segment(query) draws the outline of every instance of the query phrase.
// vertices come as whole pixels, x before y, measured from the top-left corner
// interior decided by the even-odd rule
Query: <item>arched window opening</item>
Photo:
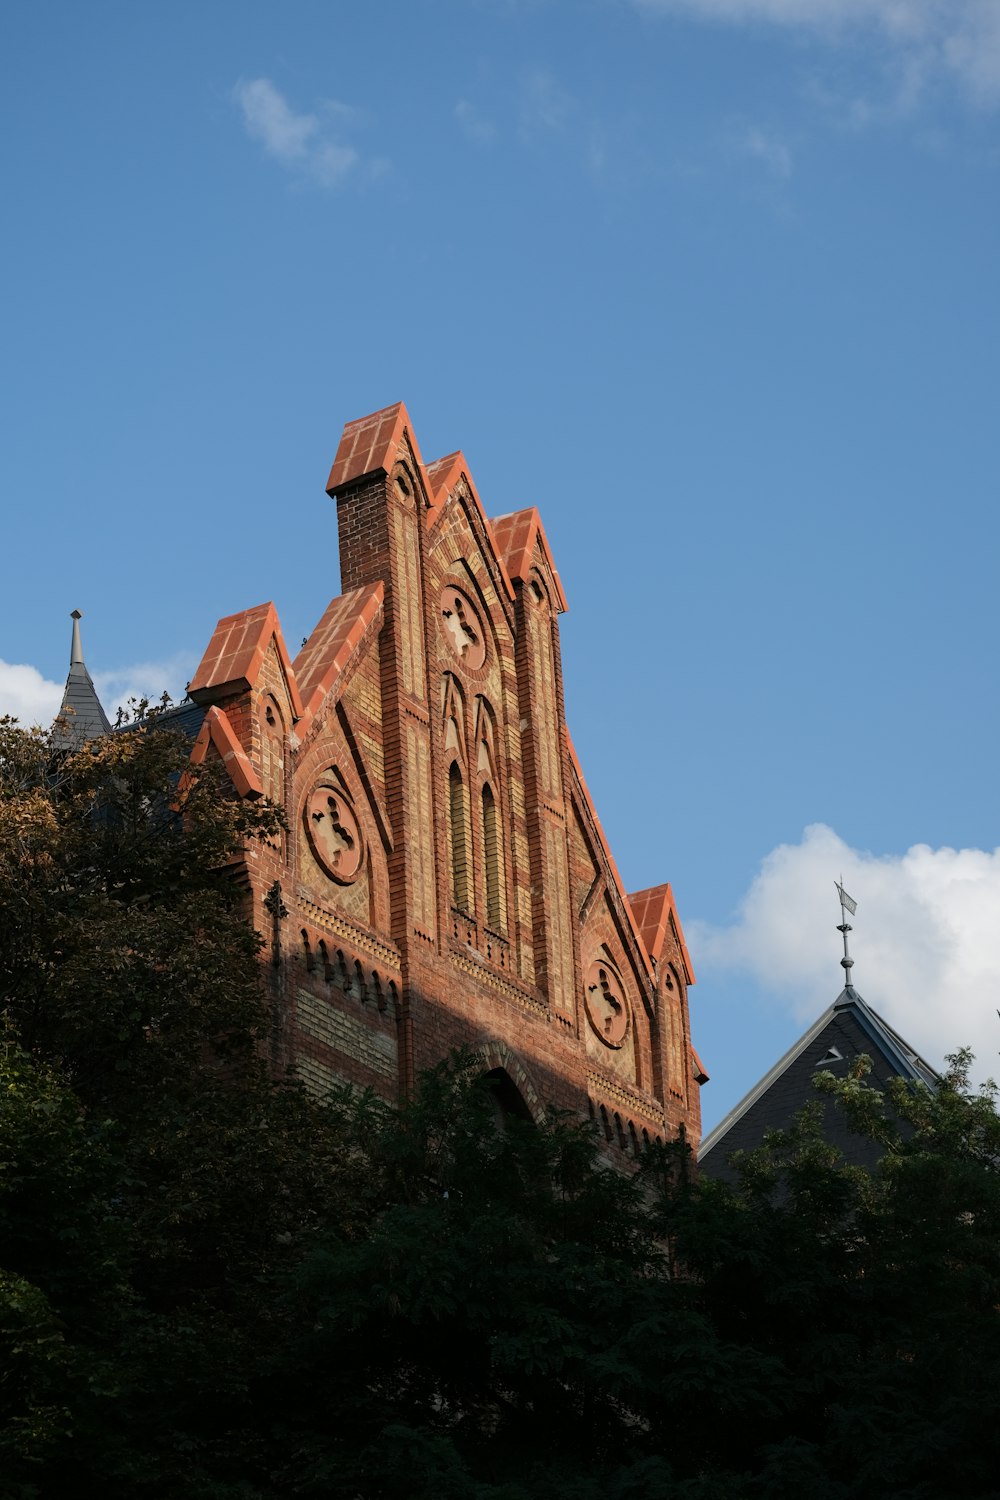
[[[305,962],[307,972],[312,972],[315,966],[315,962],[311,947],[308,931],[304,927],[301,932]]]
[[[606,1140],[610,1142],[612,1138],[612,1131],[606,1106],[602,1104],[600,1107],[600,1117],[602,1126]]]
[[[520,1091],[505,1069],[499,1067],[491,1070],[483,1076],[489,1085],[497,1123],[501,1128],[506,1129],[508,1121],[513,1118],[533,1123],[531,1113]]]
[[[471,852],[465,786],[457,763],[453,760],[449,772],[449,836],[451,863],[451,893],[453,905],[463,912],[472,912],[471,885]]]
[[[482,816],[486,895],[486,925],[497,933],[503,932],[505,925],[502,856],[502,848],[497,807],[491,788],[487,783],[482,790]]]

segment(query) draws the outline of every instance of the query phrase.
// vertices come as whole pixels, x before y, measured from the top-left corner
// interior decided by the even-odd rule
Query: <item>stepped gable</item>
[[[346,424],[327,481],[336,503],[342,592],[327,608],[292,662],[270,602],[221,619],[189,690],[206,711],[194,756],[220,755],[240,796],[265,796],[285,811],[283,831],[246,849],[242,872],[253,921],[264,938],[276,1067],[292,1070],[321,1094],[346,1082],[393,1098],[455,1047],[471,1049],[529,1113],[551,1105],[597,1121],[613,1158],[635,1159],[643,1140],[701,1133],[696,1082],[704,1076],[691,1047],[686,992],[694,978],[668,886],[629,899],[594,808],[565,723],[559,618],[567,602],[537,509],[531,507],[489,519],[460,449],[424,465],[406,407],[400,402]],[[284,585],[297,587],[311,555],[329,555],[316,544]]]

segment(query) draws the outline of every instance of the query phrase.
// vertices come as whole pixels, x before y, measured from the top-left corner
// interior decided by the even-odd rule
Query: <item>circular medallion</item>
[[[466,594],[451,586],[442,589],[440,600],[440,614],[443,632],[451,650],[466,668],[475,671],[484,665],[486,658],[486,634],[478,611]]]
[[[309,843],[316,858],[327,874],[340,883],[347,884],[355,879],[361,867],[364,853],[361,831],[353,808],[341,790],[331,783],[321,782],[314,788],[305,805],[304,820]]]
[[[605,960],[599,959],[591,963],[587,972],[585,984],[585,1003],[588,1019],[595,1033],[604,1044],[611,1048],[621,1048],[626,1036],[629,1022],[629,1012],[621,980],[613,968]]]

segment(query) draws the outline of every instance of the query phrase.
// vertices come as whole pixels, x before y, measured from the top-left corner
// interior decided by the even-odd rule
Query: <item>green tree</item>
[[[0,1117],[0,1184],[7,1211],[0,1248],[11,1338],[17,1340],[15,1448],[0,1479],[13,1493],[131,1495],[254,1494],[260,1447],[250,1395],[255,1371],[280,1335],[275,1276],[350,1182],[353,1169],[334,1114],[311,1103],[296,1083],[272,1077],[266,1053],[271,1017],[255,938],[232,867],[247,841],[274,833],[276,813],[234,800],[212,766],[190,767],[188,741],[161,728],[156,713],[72,755],[56,752],[48,736],[0,723],[0,987],[7,1030],[7,1112]]]
[[[400,1107],[346,1092],[319,1103],[270,1068],[268,990],[234,870],[246,841],[273,833],[275,812],[237,802],[210,768],[190,769],[187,744],[149,718],[74,755],[55,754],[46,737],[0,724],[0,1193],[0,1494],[22,1500],[97,1494],[104,1500],[276,1500],[287,1495],[352,1500],[787,1500],[984,1500],[999,1493],[1000,1447],[992,1413],[1000,1371],[1000,1126],[992,1093],[970,1094],[962,1056],[936,1092],[895,1085],[888,1100],[869,1086],[862,1063],[847,1081],[818,1080],[884,1152],[875,1172],[847,1167],[822,1137],[816,1110],[742,1162],[735,1187],[698,1180],[682,1143],[649,1151],[635,1173],[610,1170],[588,1125],[559,1118],[530,1122],[504,1117],[472,1057],[443,1062]]]

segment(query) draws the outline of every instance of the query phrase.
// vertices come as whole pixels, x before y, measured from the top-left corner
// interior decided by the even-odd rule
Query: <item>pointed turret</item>
[[[99,699],[84,661],[79,623],[82,613],[75,609],[71,615],[73,622],[70,665],[61,706],[53,727],[53,739],[59,748],[70,750],[78,749],[87,741],[110,731],[111,726]]]

